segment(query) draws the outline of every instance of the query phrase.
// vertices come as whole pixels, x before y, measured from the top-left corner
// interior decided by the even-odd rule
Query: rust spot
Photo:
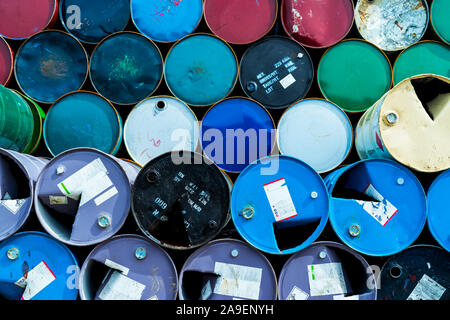
[[[67,65],[66,65],[65,61],[59,61],[51,58],[47,60],[41,60],[40,70],[41,72],[44,76],[55,77],[65,77],[68,71]]]
[[[422,6],[423,8],[423,4],[421,0],[413,10],[417,10],[421,8]]]
[[[416,281],[417,278],[416,275],[410,275],[410,280],[412,281]]]
[[[396,26],[400,28],[400,30],[403,30],[403,27],[400,26],[397,20],[394,22]]]

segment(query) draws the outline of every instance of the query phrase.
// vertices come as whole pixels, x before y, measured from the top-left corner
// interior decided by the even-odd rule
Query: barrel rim
[[[6,47],[9,51],[10,55],[10,69],[9,74],[6,79],[6,81],[2,84],[0,83],[1,85],[6,86],[10,81],[11,80],[14,69],[14,54],[11,47],[4,37],[0,35],[0,42],[4,43]]]
[[[450,45],[450,40],[446,40],[443,35],[440,34],[438,29],[436,28],[434,23],[433,22],[433,12],[434,12],[433,8],[435,8],[434,4],[439,2],[437,1],[433,1],[431,5],[430,11],[429,16],[430,14],[430,21],[432,28],[437,36],[438,36],[441,41],[449,45]]]
[[[326,100],[333,102],[328,99],[322,88],[321,83],[319,79],[319,69],[322,63],[322,61],[326,54],[332,49],[346,42],[352,41],[355,42],[359,42],[368,44],[372,46],[380,52],[385,58],[390,70],[390,82],[387,89],[385,93],[386,93],[392,88],[393,84],[392,76],[393,74],[393,67],[386,53],[380,48],[376,45],[364,39],[354,38],[349,38],[341,41],[330,47],[325,51],[321,57],[317,66],[317,83],[320,91]],[[343,110],[351,114],[355,114],[362,113],[368,110],[371,106],[368,107],[362,110],[346,110],[349,109],[339,106]]]
[[[183,100],[175,94],[172,89],[168,84],[166,73],[166,67],[167,61],[174,48],[183,41],[191,37],[200,36],[207,36],[216,39],[223,43],[230,51],[233,55],[235,59],[236,65],[236,73],[235,78],[231,87],[227,94],[220,99],[223,99],[227,97],[232,93],[236,86],[239,76],[240,71],[239,66],[239,62],[236,54],[234,50],[230,44],[213,34],[202,32],[197,33],[192,33],[182,38],[175,42],[169,50],[164,60],[164,68],[163,72],[165,83],[171,94],[188,105],[194,107],[206,107],[210,106],[215,103],[217,103],[217,101],[211,104],[193,104]]]
[[[353,27],[353,25],[355,21],[355,14],[354,16],[355,7],[354,2],[351,0],[346,0],[351,3],[353,9],[352,12],[352,20],[345,35],[338,40],[336,41],[332,44],[324,46],[313,46],[304,44],[299,41],[295,40],[291,35],[286,26],[284,19],[284,6],[282,5],[280,14],[281,18],[282,25],[285,32],[289,37],[290,38],[305,47],[313,49],[321,49],[328,48],[335,45],[341,41],[346,38],[346,37],[350,32]]]
[[[143,101],[142,99],[137,100],[130,103],[120,103],[108,98],[104,95],[100,91],[95,84],[94,80],[92,78],[92,61],[95,54],[101,45],[102,45],[107,41],[116,36],[119,36],[125,34],[136,35],[134,36],[142,37],[150,42],[150,43],[156,50],[159,54],[160,59],[161,63],[161,73],[159,77],[159,80],[152,92],[148,94],[144,100],[152,96],[157,90],[161,84],[164,73],[164,69],[165,65],[164,62],[163,57],[159,48],[151,39],[144,35],[140,33],[133,31],[120,31],[115,33],[114,33],[107,36],[97,43],[91,54],[91,57],[88,64],[89,76],[90,81],[95,91],[101,95],[106,99],[112,103],[121,106],[127,106],[134,105]]]
[[[118,146],[120,145],[123,133],[123,128],[121,119],[119,114],[117,110],[112,103],[101,95],[99,93],[85,90],[78,90],[67,93],[55,101],[49,108],[47,112],[47,115],[44,121],[43,132],[44,141],[47,148],[53,157],[57,156],[52,151],[47,142],[46,133],[46,125],[48,117],[53,107],[63,99],[70,95],[80,94],[78,93],[91,94],[96,95],[101,98],[112,108],[116,115],[118,123],[119,131],[118,137],[112,151],[108,154],[112,155]],[[58,154],[59,155],[71,149],[68,149]]]
[[[18,79],[17,74],[17,61],[19,60],[19,56],[21,52],[23,47],[31,40],[35,37],[40,35],[44,33],[50,33],[54,32],[63,34],[75,40],[78,45],[82,50],[85,56],[86,60],[86,71],[84,79],[81,84],[78,90],[72,91],[73,92],[77,91],[81,91],[81,89],[87,81],[89,70],[89,57],[87,52],[82,43],[76,38],[70,34],[64,31],[56,29],[48,29],[37,33],[30,37],[22,43],[17,51],[16,58],[14,62],[14,74],[16,82],[21,91],[28,97],[33,100],[39,103],[47,105],[52,105],[56,103],[59,99],[72,92],[68,92],[54,101],[52,102],[41,101],[30,96],[23,88]]]
[[[313,97],[311,98],[302,99],[294,103],[285,110],[283,112],[277,124],[277,128],[279,128],[281,121],[285,115],[290,109],[303,102],[303,101],[314,100],[324,101],[325,102],[335,106],[345,117],[348,121],[349,126],[351,130],[352,135],[352,139],[350,143],[350,148],[341,162],[329,170],[317,172],[321,174],[333,171],[346,161],[351,153],[354,147],[355,135],[355,131],[348,116],[346,112],[335,103],[331,101],[327,100],[323,98],[315,98]],[[279,138],[280,138],[279,134],[279,130],[276,130],[276,142],[281,155],[284,154],[280,147]]]
[[[249,97],[239,96],[230,96],[222,99],[208,108],[208,110],[206,111],[200,124],[200,145],[202,152],[205,156],[207,158],[212,162],[215,164],[213,160],[210,159],[206,153],[204,153],[203,142],[202,132],[203,130],[203,122],[208,113],[216,106],[219,104],[224,102],[228,100],[237,99],[245,99],[257,104],[264,111],[268,114],[272,122],[274,131],[277,132],[276,129],[276,124],[271,114],[264,105],[253,99]],[[216,165],[219,169],[225,173],[239,173],[243,171],[233,171],[227,170],[220,168],[216,163]],[[272,155],[273,153],[276,149],[276,138],[272,144],[271,151],[269,155]]]
[[[228,41],[216,34],[213,30],[208,22],[206,12],[206,3],[210,0],[204,0],[203,3],[203,13],[205,22],[210,31],[216,36],[222,40],[228,43],[236,45],[247,45],[255,42],[258,41],[264,37],[271,32],[271,31],[275,25],[278,18],[278,0],[271,0],[275,2],[275,12],[274,19],[271,25],[263,35],[256,39],[249,42],[240,42]]]

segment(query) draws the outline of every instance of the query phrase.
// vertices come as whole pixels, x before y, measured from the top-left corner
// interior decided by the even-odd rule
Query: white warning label
[[[362,206],[364,210],[368,213],[384,227],[393,217],[398,211],[396,207],[381,195],[370,183],[364,191],[365,194],[379,201],[377,202],[356,200],[356,202]]]
[[[119,272],[114,271],[106,284],[100,293],[98,297],[102,300],[140,300],[145,289],[145,285],[142,284],[126,276]]]
[[[309,294],[302,290],[296,286],[294,286],[289,294],[286,299],[287,300],[306,300],[309,298]]]
[[[280,179],[264,185],[264,189],[269,202],[276,221],[278,222],[292,218],[298,215],[291,197],[288,187],[284,178]]]
[[[281,80],[280,79],[280,83],[284,89],[286,89],[294,83],[296,82],[296,80],[291,73]]]
[[[30,300],[49,285],[57,278],[44,261],[43,261],[27,273],[27,275],[18,280],[15,284],[20,287],[24,288],[24,290],[21,300]]]
[[[317,296],[345,294],[347,293],[347,290],[345,282],[341,263],[326,263],[324,264],[308,265],[308,276],[310,288],[310,292],[311,296]]]
[[[425,274],[423,276],[409,296],[406,300],[440,300],[440,299],[446,290],[446,288],[441,285],[430,277]]]
[[[260,287],[262,275],[262,269],[252,267],[216,262],[214,272],[220,276],[217,281],[213,292],[216,294],[241,298],[246,299],[259,300]]]
[[[15,215],[20,209],[23,205],[25,203],[26,199],[16,199],[14,200],[1,200],[0,203],[2,205]]]

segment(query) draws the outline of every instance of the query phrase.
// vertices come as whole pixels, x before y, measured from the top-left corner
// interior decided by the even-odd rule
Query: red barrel
[[[13,53],[9,45],[6,40],[2,37],[0,35],[0,84],[2,85],[6,85],[9,81],[11,77],[13,70]]]

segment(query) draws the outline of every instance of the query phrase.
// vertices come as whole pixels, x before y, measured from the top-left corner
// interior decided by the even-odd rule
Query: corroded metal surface
[[[396,51],[401,50],[420,40],[427,29],[429,18],[429,11],[426,1],[420,0],[358,0],[355,10],[355,19],[356,25],[362,37],[386,51]]]

